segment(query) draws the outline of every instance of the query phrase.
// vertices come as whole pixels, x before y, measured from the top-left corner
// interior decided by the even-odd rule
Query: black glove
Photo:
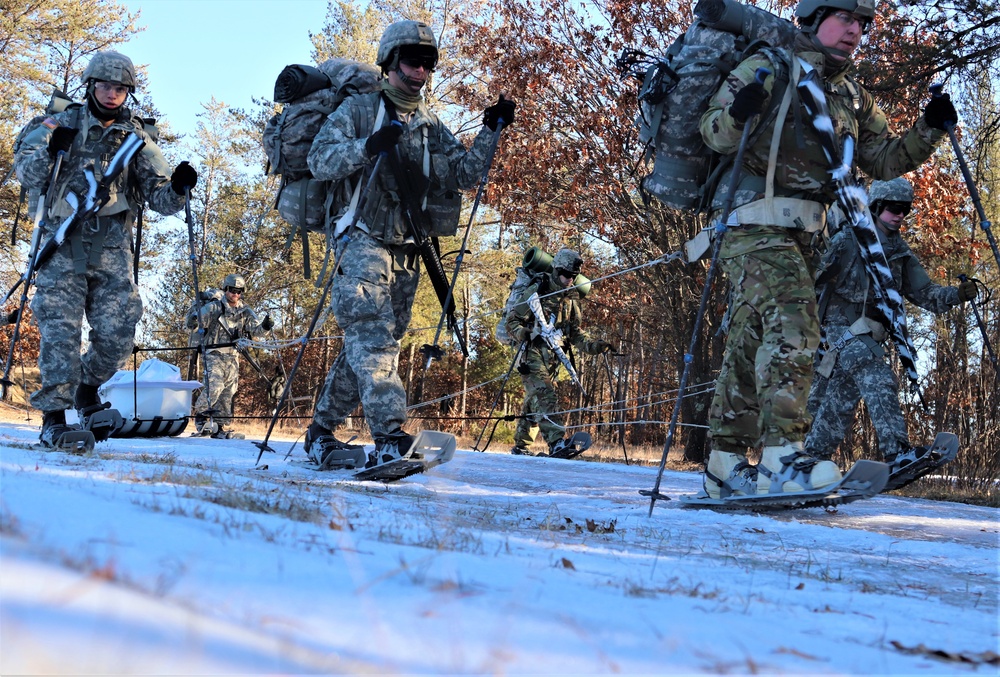
[[[965,303],[976,298],[978,294],[978,289],[975,281],[968,279],[961,282],[958,287],[958,298],[960,303]]]
[[[951,101],[949,94],[943,94],[931,98],[923,112],[925,120],[931,128],[942,130],[946,130],[948,126],[954,126],[958,121],[957,111]]]
[[[730,114],[737,123],[744,124],[752,117],[763,111],[765,102],[767,98],[767,94],[762,83],[754,81],[737,92],[729,109]]]
[[[483,124],[493,131],[496,131],[499,120],[502,119],[506,128],[514,124],[516,103],[513,100],[507,99],[501,94],[497,103],[485,109],[483,117]]]
[[[194,188],[197,182],[198,175],[196,170],[186,161],[182,161],[175,169],[170,179],[172,188],[177,195],[185,195],[185,189],[189,190]]]
[[[370,158],[374,158],[383,153],[387,153],[393,150],[398,143],[403,132],[403,127],[400,125],[393,124],[381,128],[373,133],[367,140],[365,144],[365,148]]]
[[[269,331],[274,327],[274,323],[272,319],[271,319],[269,315],[266,315],[261,323],[261,328],[265,331]]]
[[[587,352],[592,355],[598,355],[610,351],[612,347],[610,343],[603,340],[598,339],[589,342],[587,345]]]
[[[530,340],[531,333],[531,329],[528,327],[521,327],[514,330],[511,334],[512,338],[519,343],[524,342]]]
[[[58,126],[53,130],[48,143],[48,152],[54,159],[60,151],[65,152],[69,151],[75,138],[80,130],[70,127]]]

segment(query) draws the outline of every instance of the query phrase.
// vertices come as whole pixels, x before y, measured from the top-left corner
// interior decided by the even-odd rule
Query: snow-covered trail
[[[961,664],[904,652],[897,647],[943,650],[979,662],[1000,649],[997,578],[1000,526],[996,509],[886,496],[827,511],[818,508],[765,515],[690,510],[673,501],[659,502],[651,518],[640,490],[652,487],[656,469],[459,451],[453,462],[391,486],[352,482],[285,463],[281,454],[265,456],[266,470],[254,470],[257,450],[250,441],[171,438],[108,441],[90,458],[34,450],[37,427],[3,424],[0,435],[0,672],[393,672],[672,673],[729,672],[953,674]],[[701,478],[695,473],[666,472],[661,488],[669,495],[696,492]]]

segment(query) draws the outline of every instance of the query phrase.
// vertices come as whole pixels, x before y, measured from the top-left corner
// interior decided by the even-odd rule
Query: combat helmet
[[[875,17],[874,0],[800,0],[795,11],[795,15],[803,29],[811,32],[815,31],[822,22],[830,13],[840,10],[851,12],[864,19],[866,23],[862,25],[863,32],[867,32],[871,22]]]
[[[883,202],[897,202],[912,203],[914,199],[914,191],[910,182],[906,179],[902,177],[898,177],[888,181],[874,181],[871,186],[869,193],[870,203],[873,205]]]
[[[898,177],[889,181],[874,181],[869,191],[870,206],[869,208],[872,215],[877,221],[889,230],[897,230],[901,225],[901,221],[886,222],[881,219],[881,215],[887,206],[891,206],[891,203],[897,203],[901,207],[893,207],[891,211],[895,214],[907,214],[914,199],[914,192],[911,184],[906,178]]]
[[[551,266],[554,273],[558,276],[558,271],[563,270],[572,272],[574,277],[580,272],[583,262],[582,258],[578,252],[567,248],[563,248],[553,257]]]
[[[226,290],[230,288],[245,289],[245,280],[244,276],[237,274],[228,274],[223,281],[223,289]]]
[[[118,52],[109,50],[95,53],[81,75],[81,79],[84,85],[88,87],[91,82],[100,81],[116,83],[129,87],[130,92],[135,92],[136,86],[136,81],[134,65],[130,58]]]
[[[382,69],[386,73],[397,69],[399,57],[400,48],[407,47],[415,48],[417,52],[432,56],[436,65],[438,57],[438,48],[436,39],[429,25],[422,22],[410,20],[404,20],[389,25],[385,30],[380,40],[377,51],[376,62]]]

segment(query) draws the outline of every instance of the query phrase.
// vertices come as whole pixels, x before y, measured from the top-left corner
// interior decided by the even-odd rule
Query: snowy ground
[[[430,672],[435,673],[763,673],[994,674],[998,672],[998,510],[886,496],[829,511],[810,509],[771,515],[725,514],[681,508],[676,501],[658,503],[651,519],[639,490],[652,487],[656,469],[459,451],[450,464],[390,486],[338,481],[343,475],[310,472],[268,453],[266,470],[253,470],[257,451],[251,442],[177,438],[110,440],[90,458],[36,451],[37,427],[2,423],[0,434],[0,673]],[[698,490],[699,475],[667,472],[662,489],[674,496]]]

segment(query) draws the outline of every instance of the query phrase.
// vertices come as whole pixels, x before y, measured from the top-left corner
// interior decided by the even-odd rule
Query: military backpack
[[[716,186],[729,163],[705,145],[700,132],[700,120],[709,103],[733,68],[754,52],[763,51],[780,67],[784,58],[772,48],[786,48],[791,46],[796,30],[793,24],[764,10],[732,0],[700,0],[695,8],[696,19],[688,29],[670,45],[664,56],[655,58],[636,50],[625,50],[618,61],[618,68],[624,75],[641,76],[642,83],[638,94],[640,114],[636,121],[647,158],[653,157],[653,170],[641,182],[642,189],[667,206],[682,210],[707,211],[711,205]],[[787,68],[775,74],[776,80],[769,109],[762,115],[762,122],[775,115],[788,83]],[[763,130],[767,124],[759,124],[756,129]]]
[[[345,59],[331,59],[315,67],[306,65],[288,65],[279,75],[275,84],[274,101],[283,104],[282,110],[271,118],[265,127],[263,142],[269,166],[268,172],[282,177],[274,205],[283,219],[293,227],[288,244],[297,232],[301,233],[308,278],[308,232],[326,232],[334,215],[350,202],[354,189],[347,180],[335,185],[315,179],[308,168],[307,158],[313,142],[327,118],[350,95],[377,91],[380,72],[375,66]]]

